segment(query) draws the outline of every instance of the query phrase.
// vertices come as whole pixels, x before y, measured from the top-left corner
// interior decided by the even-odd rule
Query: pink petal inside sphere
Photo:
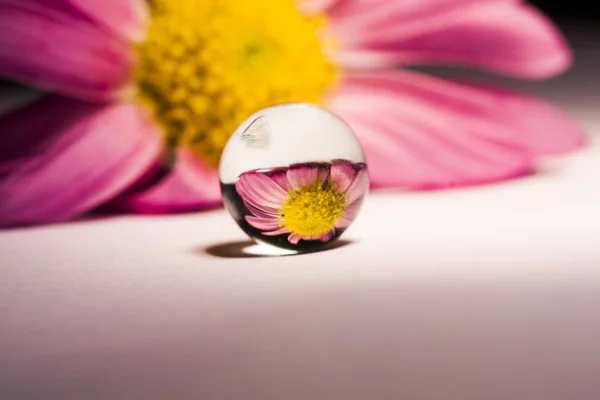
[[[278,247],[306,251],[320,248],[339,237],[356,216],[369,186],[369,180],[365,163],[355,163],[345,160],[333,160],[329,162],[315,162],[294,164],[284,167],[252,170],[241,174],[235,184],[222,184],[223,197],[226,205],[242,229],[253,238]],[[283,211],[285,205],[297,211],[290,224]],[[293,230],[300,224],[297,232]],[[298,215],[306,215],[299,219]]]

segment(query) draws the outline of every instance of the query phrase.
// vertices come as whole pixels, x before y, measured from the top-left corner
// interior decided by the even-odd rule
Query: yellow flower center
[[[297,101],[319,103],[327,88],[333,84],[337,75],[334,66],[324,55],[325,43],[318,34],[327,21],[323,15],[307,17],[300,14],[294,0],[151,0],[152,19],[146,41],[138,47],[139,62],[135,74],[139,90],[139,99],[153,111],[156,120],[163,126],[168,145],[184,145],[192,148],[210,165],[216,166],[226,142],[237,126],[251,114],[265,107],[284,102]]]
[[[305,236],[320,235],[328,232],[334,228],[337,221],[342,217],[345,207],[345,194],[337,192],[331,187],[327,188],[323,188],[321,182],[317,182],[313,185],[299,191],[292,190],[288,193],[288,197],[281,207],[278,217],[280,221],[279,227],[284,227],[294,234]]]

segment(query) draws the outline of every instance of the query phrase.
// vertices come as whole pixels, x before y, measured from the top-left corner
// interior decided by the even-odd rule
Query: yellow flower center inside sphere
[[[318,182],[306,188],[299,191],[290,191],[287,198],[279,211],[280,227],[284,227],[294,234],[305,236],[321,235],[327,233],[335,227],[335,224],[343,215],[345,207],[345,194],[337,192],[332,188],[323,188],[321,182]]]
[[[336,69],[323,53],[328,45],[319,34],[326,23],[324,15],[306,17],[300,13],[294,0],[151,0],[152,19],[147,35],[147,40],[138,46],[138,65],[135,72],[141,102],[148,106],[164,129],[166,143],[173,146],[180,145],[190,147],[210,165],[217,166],[223,148],[232,133],[243,120],[260,109],[283,102],[298,101],[320,104],[323,95],[336,79]]]

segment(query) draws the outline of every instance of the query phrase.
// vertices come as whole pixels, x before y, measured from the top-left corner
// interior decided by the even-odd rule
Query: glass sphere
[[[362,147],[351,129],[340,119],[322,108],[306,103],[286,103],[264,109],[254,114],[241,124],[229,140],[223,152],[220,163],[219,174],[225,207],[245,233],[257,242],[291,250],[302,251],[318,250],[338,238],[356,217],[369,187],[369,180]]]

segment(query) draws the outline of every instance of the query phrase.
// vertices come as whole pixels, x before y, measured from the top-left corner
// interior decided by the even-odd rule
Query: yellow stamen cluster
[[[327,233],[335,227],[335,223],[342,217],[345,206],[345,195],[336,191],[331,187],[325,187],[318,181],[310,187],[297,191],[293,190],[289,192],[288,196],[281,208],[278,217],[281,221],[279,225],[286,228],[295,235],[306,236],[321,235]]]
[[[152,0],[150,4],[153,11],[147,39],[138,49],[139,62],[136,71],[140,101],[150,107],[159,123],[163,126],[168,144],[192,147],[208,164],[217,165],[224,145],[237,126],[250,115],[262,108],[283,102],[296,101],[319,103],[326,90],[336,79],[336,70],[324,55],[324,41],[318,34],[326,21],[323,15],[307,17],[301,15],[294,0]]]

